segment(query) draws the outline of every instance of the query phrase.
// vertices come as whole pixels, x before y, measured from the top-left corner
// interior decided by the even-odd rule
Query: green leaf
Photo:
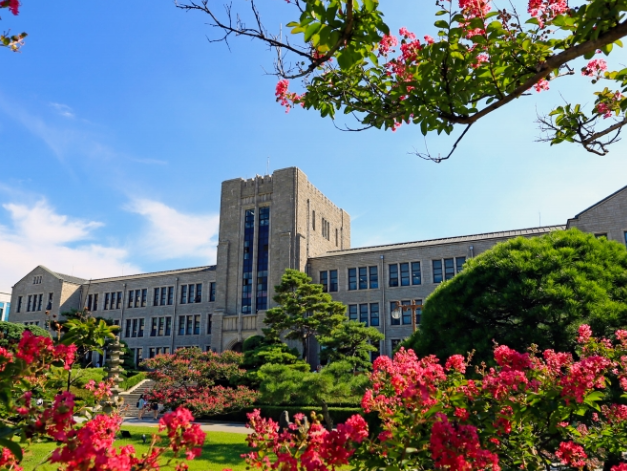
[[[22,460],[23,456],[22,450],[19,444],[11,440],[3,438],[0,438],[0,446],[2,446],[8,448],[16,458],[19,462]]]
[[[310,41],[312,36],[315,34],[321,29],[322,25],[322,24],[317,22],[309,25],[305,31],[304,35],[304,39],[305,43]]]
[[[363,4],[365,11],[370,12],[374,11],[376,7],[376,2],[372,0],[363,0]]]
[[[448,29],[449,27],[449,23],[443,20],[439,20],[434,23],[434,25],[435,27],[443,29]]]

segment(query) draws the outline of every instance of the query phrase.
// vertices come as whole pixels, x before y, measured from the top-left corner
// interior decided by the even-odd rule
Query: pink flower
[[[579,336],[578,337],[577,342],[581,344],[587,343],[590,339],[592,335],[592,332],[590,326],[586,324],[583,324],[579,327],[578,332]]]
[[[379,55],[388,55],[392,48],[398,45],[398,39],[391,35],[384,35],[379,44]]]
[[[434,39],[430,35],[426,35],[425,34],[424,39],[427,44],[432,44],[434,43]]]
[[[549,90],[549,82],[545,79],[540,79],[534,86],[534,88],[538,93],[544,90]]]
[[[465,359],[462,355],[456,354],[450,357],[446,362],[445,369],[449,371],[454,370],[460,373],[465,373],[466,369]]]
[[[587,456],[583,448],[583,447],[572,442],[561,442],[559,448],[554,454],[565,464],[577,468],[583,468],[585,465],[585,460]]]
[[[587,64],[585,68],[582,69],[582,75],[587,76],[594,76],[598,75],[603,71],[607,70],[607,62],[603,59],[593,59]]]

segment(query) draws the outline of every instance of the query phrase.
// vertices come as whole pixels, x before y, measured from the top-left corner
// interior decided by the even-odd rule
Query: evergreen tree
[[[311,278],[297,270],[287,269],[282,278],[281,284],[275,287],[276,294],[273,298],[278,306],[267,311],[265,321],[266,327],[263,331],[269,342],[277,343],[281,341],[282,336],[287,339],[300,341],[302,346],[302,358],[307,359],[309,338],[327,335],[341,324],[345,319],[346,306],[342,303],[333,301],[330,295],[323,292],[321,285],[311,283]]]
[[[368,327],[363,323],[355,321],[345,321],[334,329],[327,335],[321,336],[318,340],[321,347],[321,362],[328,363],[339,361],[346,361],[353,366],[353,371],[359,369],[371,369],[370,352],[375,352],[378,350],[374,345],[379,343],[385,336],[374,327]]]

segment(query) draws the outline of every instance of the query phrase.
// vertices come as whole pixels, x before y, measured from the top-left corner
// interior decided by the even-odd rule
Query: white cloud
[[[32,205],[10,203],[1,206],[9,213],[10,225],[0,225],[0,291],[9,291],[11,286],[38,265],[44,265],[54,271],[86,278],[96,278],[119,275],[123,272],[140,272],[139,268],[127,262],[128,253],[126,249],[118,247],[111,247],[88,242],[94,229],[103,226],[100,222],[75,219],[59,214],[43,199]]]
[[[64,117],[68,118],[72,118],[76,117],[72,109],[67,105],[53,102],[54,103],[50,103],[50,106],[56,110],[58,114]]]
[[[153,258],[162,260],[189,257],[206,259],[206,263],[215,263],[216,249],[216,242],[219,226],[219,215],[198,215],[184,214],[160,202],[147,199],[135,199],[128,207],[129,211],[142,215],[147,219],[148,224],[141,242],[141,248],[147,252]]]

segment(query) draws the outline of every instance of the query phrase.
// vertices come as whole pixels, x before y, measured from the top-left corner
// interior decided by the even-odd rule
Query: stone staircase
[[[138,409],[136,406],[137,403],[141,394],[150,389],[154,386],[155,382],[148,379],[141,382],[129,391],[120,394],[120,397],[123,398],[125,403],[128,407],[125,411],[124,414],[125,417],[138,417]],[[146,417],[150,417],[150,414],[146,413],[145,414]]]

